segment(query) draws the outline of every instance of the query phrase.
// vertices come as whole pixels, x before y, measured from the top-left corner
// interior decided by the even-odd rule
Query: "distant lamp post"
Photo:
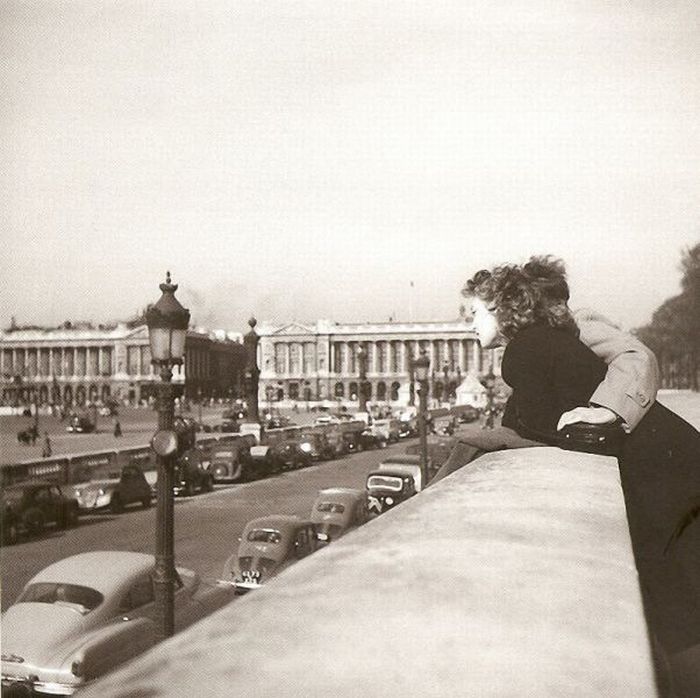
[[[409,399],[408,403],[410,407],[415,405],[415,385],[414,364],[414,360],[413,356],[409,356]]]
[[[166,282],[159,287],[162,292],[160,299],[147,310],[146,321],[148,328],[152,361],[160,370],[161,382],[158,386],[158,430],[152,440],[152,446],[157,455],[157,474],[156,546],[154,584],[157,633],[160,640],[174,635],[174,586],[176,577],[174,559],[174,523],[173,480],[174,458],[178,444],[177,436],[174,430],[174,406],[172,382],[172,367],[182,363],[185,351],[185,340],[191,314],[173,296],[178,286],[171,283],[170,273],[166,272]]]
[[[201,426],[202,420],[202,390],[201,386],[197,388],[198,408],[198,421]]]
[[[418,420],[420,452],[420,463],[423,487],[427,485],[428,477],[427,432],[427,396],[430,373],[430,361],[425,350],[423,350],[420,355],[412,361],[413,374],[418,385],[417,386],[419,394],[419,407]]]
[[[358,387],[358,412],[367,412],[366,383],[366,374],[367,352],[361,344],[357,350],[356,356],[358,365],[359,384]]]
[[[486,417],[483,428],[488,429],[494,429],[494,423],[495,412],[494,403],[494,398],[496,379],[491,368],[488,373],[481,377],[480,381],[486,390],[486,406],[485,413]]]
[[[255,331],[257,320],[252,316],[248,322],[251,329],[244,337],[244,346],[246,354],[245,385],[248,419],[252,422],[259,422],[259,406],[258,399],[260,371],[257,364],[257,350],[260,337]]]

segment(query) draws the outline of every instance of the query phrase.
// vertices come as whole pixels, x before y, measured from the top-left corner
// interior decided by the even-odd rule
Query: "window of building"
[[[275,368],[276,374],[285,374],[285,345],[281,343],[276,343],[274,346]]]
[[[386,384],[383,382],[379,382],[377,385],[377,400],[382,401],[386,400]]]
[[[344,396],[344,385],[342,382],[338,382],[335,384],[334,391],[334,396],[337,398],[343,398]]]
[[[301,372],[301,348],[300,344],[296,343],[292,343],[289,345],[290,363],[290,373],[294,375],[299,375]]]
[[[299,400],[299,383],[293,382],[289,384],[288,388],[289,392],[289,398],[295,400]]]
[[[391,386],[390,398],[393,402],[399,399],[399,397],[400,383],[396,382],[393,382]]]

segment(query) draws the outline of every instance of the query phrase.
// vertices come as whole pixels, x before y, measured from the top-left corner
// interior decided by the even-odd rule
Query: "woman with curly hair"
[[[622,438],[618,458],[630,530],[649,627],[670,665],[674,696],[700,696],[700,528],[698,500],[700,493],[700,433],[677,415],[655,401],[632,430]],[[521,438],[562,446],[561,427],[574,421],[570,415],[589,403],[607,371],[606,363],[581,341],[579,327],[567,304],[569,295],[563,262],[549,257],[534,257],[524,265],[509,264],[478,272],[465,286],[465,295],[471,296],[475,330],[483,347],[505,344],[501,376],[512,389],[502,420],[503,428],[514,430]],[[617,418],[612,410],[597,414],[599,423]]]

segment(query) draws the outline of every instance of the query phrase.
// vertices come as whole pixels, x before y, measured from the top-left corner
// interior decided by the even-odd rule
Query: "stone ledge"
[[[301,562],[262,589],[244,597],[86,690],[85,696],[157,696],[161,695],[326,696],[656,696],[653,669],[615,459],[543,447],[499,452],[486,455],[407,502]]]

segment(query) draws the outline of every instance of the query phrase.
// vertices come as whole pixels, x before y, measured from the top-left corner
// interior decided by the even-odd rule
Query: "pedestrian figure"
[[[122,435],[122,429],[120,423],[121,422],[117,419],[115,422],[114,431],[114,436],[117,437],[121,437]]]
[[[44,432],[44,436],[42,454],[42,458],[49,458],[52,454],[52,448],[50,438],[48,432]]]
[[[33,447],[36,443],[36,439],[37,441],[38,434],[37,430],[35,426],[31,426],[33,427],[30,427],[30,434],[31,444]]]

